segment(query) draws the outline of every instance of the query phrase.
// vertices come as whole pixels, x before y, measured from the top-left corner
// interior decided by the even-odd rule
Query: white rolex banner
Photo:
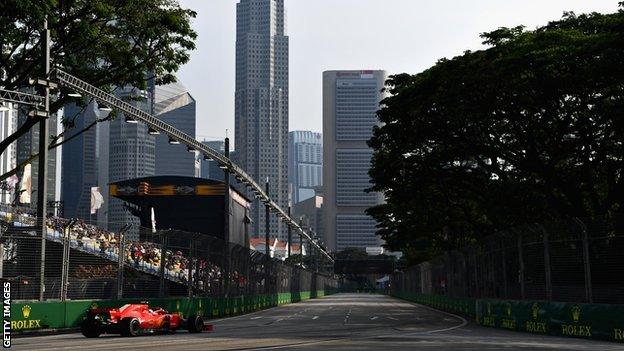
[[[96,213],[98,209],[100,209],[104,201],[103,197],[99,191],[99,187],[91,187],[91,204],[90,211],[91,215]]]
[[[25,204],[30,204],[31,202],[32,185],[31,168],[31,164],[27,164],[24,168],[24,170],[20,186],[20,194],[19,199],[20,203]]]

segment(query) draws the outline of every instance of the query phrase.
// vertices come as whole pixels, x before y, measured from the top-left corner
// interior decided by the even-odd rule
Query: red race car
[[[146,303],[139,304],[127,304],[119,308],[92,308],[88,310],[81,325],[81,331],[84,336],[90,338],[98,337],[102,334],[119,334],[123,336],[136,336],[142,334],[165,333],[171,333],[181,329],[186,329],[191,333],[198,333],[204,330],[211,330],[211,325],[205,326],[202,316],[196,315],[192,315],[185,319],[178,313],[169,313],[161,308],[156,307],[152,308]]]

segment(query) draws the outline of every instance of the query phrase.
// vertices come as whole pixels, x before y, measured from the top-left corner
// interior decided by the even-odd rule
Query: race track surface
[[[624,345],[619,344],[509,332],[477,326],[460,317],[385,296],[362,294],[338,294],[319,299],[282,306],[246,315],[212,321],[215,331],[198,334],[189,334],[183,331],[173,335],[160,335],[125,338],[117,336],[103,336],[97,339],[88,339],[79,334],[71,334],[13,339],[13,350],[148,350],[152,351],[175,350],[381,350],[514,350],[624,350]]]

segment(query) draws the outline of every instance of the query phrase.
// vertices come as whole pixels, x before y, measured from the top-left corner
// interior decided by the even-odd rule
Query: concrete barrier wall
[[[170,312],[179,312],[184,316],[198,314],[207,319],[234,316],[277,306],[283,304],[292,303],[331,294],[335,291],[327,290],[316,290],[303,292],[221,298],[174,298],[148,299],[150,306],[158,306]],[[42,329],[62,329],[79,327],[87,309],[94,307],[119,307],[127,303],[138,303],[143,301],[139,299],[124,299],[120,300],[88,300],[57,302],[28,302],[12,303],[11,308],[11,331],[18,331]]]
[[[624,343],[624,305],[590,304],[583,304],[537,301],[498,300],[484,299],[457,298],[435,295],[427,295],[399,292],[394,292],[393,296],[435,308],[444,311],[470,317],[479,325],[515,331],[547,335],[603,340]]]

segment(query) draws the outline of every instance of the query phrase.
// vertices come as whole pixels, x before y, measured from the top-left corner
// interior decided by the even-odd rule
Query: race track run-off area
[[[356,294],[339,294],[294,304],[286,305],[246,315],[210,321],[214,326],[214,331],[197,334],[181,332],[171,335],[158,335],[127,338],[111,335],[89,340],[78,333],[47,336],[14,338],[12,349],[19,350],[147,350],[154,351],[175,350],[400,350],[624,350],[624,345],[570,338],[562,338],[504,331],[479,326],[461,317],[382,295]]]

